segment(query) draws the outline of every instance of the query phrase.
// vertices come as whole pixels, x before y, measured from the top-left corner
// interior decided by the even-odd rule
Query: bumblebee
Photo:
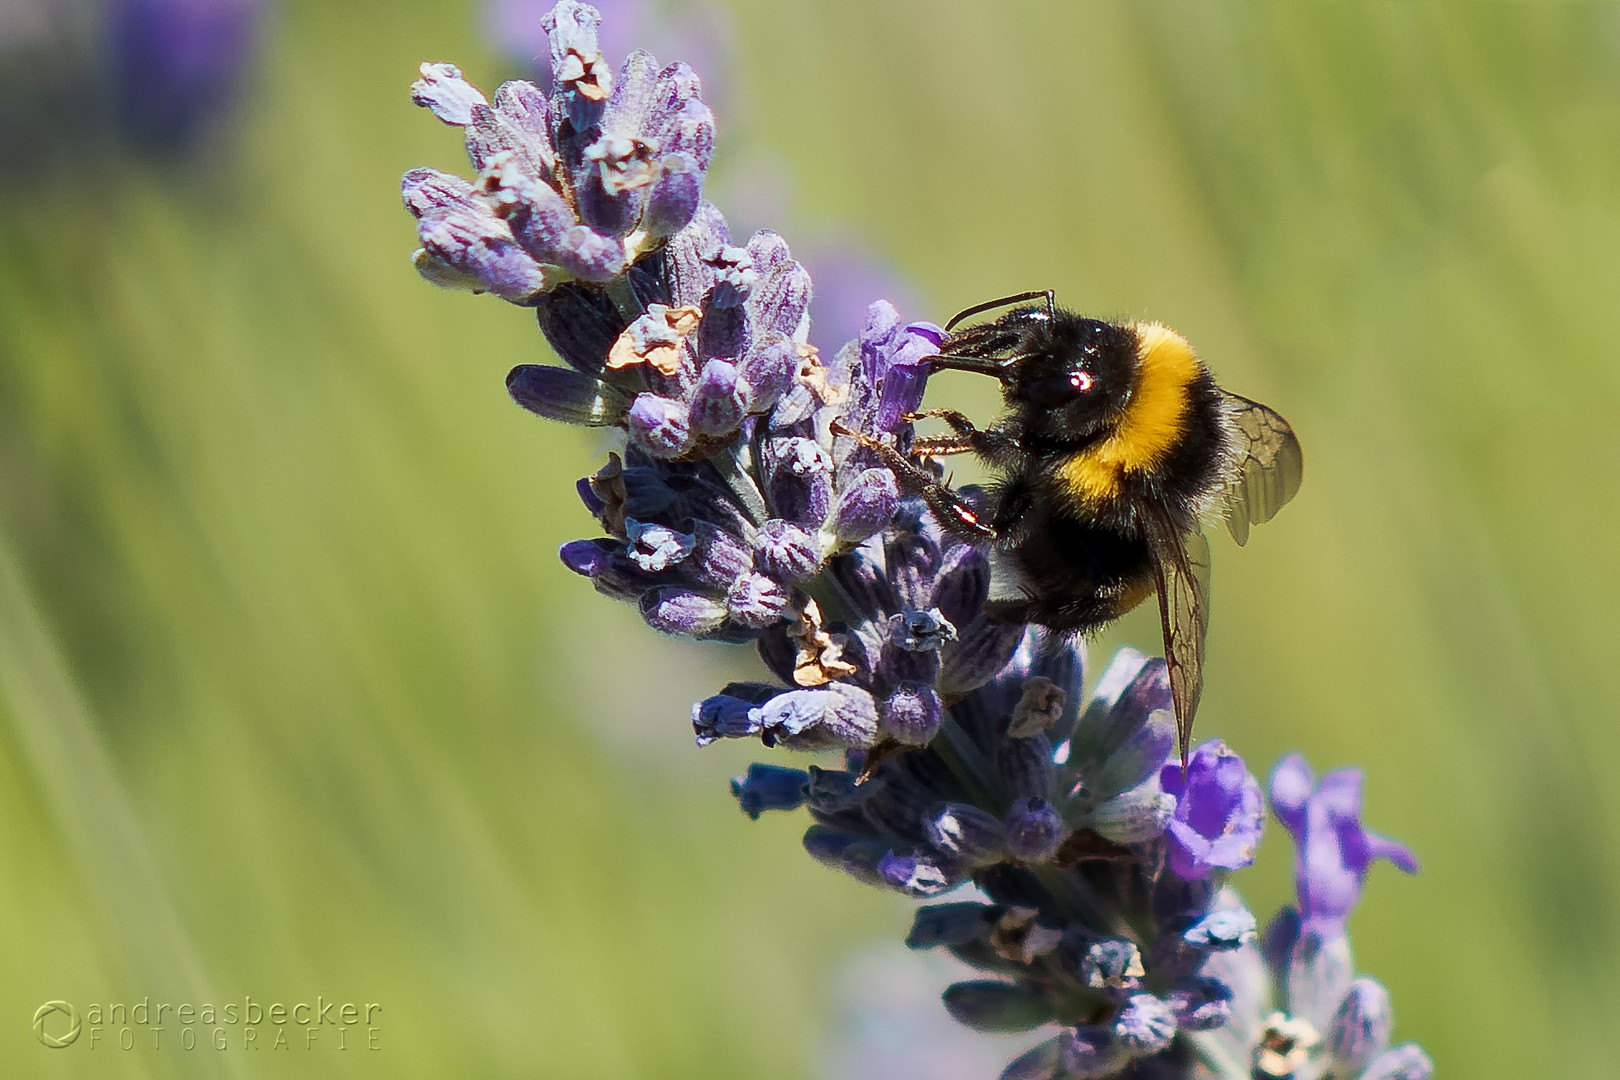
[[[1219,514],[1240,546],[1252,525],[1270,520],[1297,492],[1303,472],[1302,450],[1289,424],[1271,408],[1221,389],[1185,338],[1159,323],[1100,321],[1060,309],[1049,290],[1009,297],[972,307],[953,318],[933,367],[983,373],[1000,380],[1007,412],[983,431],[958,411],[930,410],[908,419],[940,418],[952,433],[914,439],[909,458],[889,446],[882,453],[904,484],[921,493],[944,527],[966,539],[991,543],[998,589],[985,610],[998,620],[1035,623],[1060,632],[1093,633],[1157,593],[1183,763],[1202,686],[1202,661],[1209,609],[1209,550],[1201,525]],[[965,453],[976,455],[998,471],[999,479],[978,497],[953,490],[917,461]],[[958,332],[954,328],[976,314],[1044,298]]]

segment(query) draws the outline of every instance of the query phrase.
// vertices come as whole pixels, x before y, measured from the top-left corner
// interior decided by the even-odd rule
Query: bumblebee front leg
[[[959,495],[890,445],[869,436],[852,431],[835,420],[830,427],[834,434],[852,437],[863,447],[876,453],[885,466],[893,472],[900,487],[904,490],[920,495],[942,528],[972,542],[984,542],[996,539],[996,530],[979,519],[976,512]]]

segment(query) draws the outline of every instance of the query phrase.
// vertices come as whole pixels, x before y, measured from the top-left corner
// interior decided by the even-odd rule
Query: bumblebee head
[[[1103,430],[1123,414],[1130,399],[1138,362],[1138,341],[1130,328],[1059,311],[1054,319],[1031,320],[1015,361],[1008,365],[1003,381],[1003,394],[1008,407],[1020,415],[1029,434],[1059,440],[1083,439]]]

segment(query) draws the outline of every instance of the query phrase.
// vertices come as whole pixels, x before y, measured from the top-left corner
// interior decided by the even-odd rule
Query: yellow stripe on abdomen
[[[1094,446],[1068,459],[1057,470],[1071,498],[1082,507],[1103,504],[1120,496],[1127,475],[1145,473],[1158,466],[1183,437],[1190,405],[1189,388],[1201,371],[1201,365],[1188,342],[1168,327],[1155,323],[1136,323],[1129,326],[1137,340],[1138,367],[1133,392],[1124,412],[1109,435]]]

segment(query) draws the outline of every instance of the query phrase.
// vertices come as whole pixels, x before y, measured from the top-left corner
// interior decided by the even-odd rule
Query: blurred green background
[[[852,949],[903,934],[909,906],[817,867],[798,850],[799,818],[744,819],[724,787],[758,747],[691,748],[685,705],[752,663],[746,652],[660,640],[559,566],[555,546],[592,530],[570,487],[600,462],[602,442],[524,415],[503,394],[507,368],[547,357],[530,315],[493,299],[435,291],[415,279],[397,175],[420,163],[465,171],[457,135],[408,103],[418,62],[452,58],[487,89],[508,74],[467,3],[291,0],[270,25],[263,65],[232,136],[201,163],[63,168],[0,192],[0,1043],[6,1076],[747,1077],[812,1075],[835,1031],[837,973]],[[854,0],[782,0],[732,9],[735,41],[714,191],[742,191],[751,157],[784,161],[800,226],[847,228],[911,279],[930,319],[996,294],[1046,286],[1084,312],[1168,321],[1194,341],[1228,387],[1276,406],[1300,431],[1309,465],[1300,499],[1240,551],[1219,539],[1203,736],[1224,735],[1262,772],[1285,750],[1368,769],[1368,822],[1418,851],[1420,876],[1376,870],[1352,929],[1360,966],[1392,987],[1399,1037],[1423,1042],[1447,1077],[1607,1074],[1602,1019],[1620,1008],[1614,645],[1620,586],[1620,371],[1611,319],[1620,286],[1620,7],[1608,4],[859,3]],[[40,1002],[308,1000],[380,1002],[380,1049],[194,1050],[44,1049],[29,1026]],[[1277,829],[1238,884],[1263,915],[1289,894],[1289,849]],[[935,396],[989,414],[987,387],[944,378]],[[1139,614],[1097,646],[1156,642],[1154,619]]]

